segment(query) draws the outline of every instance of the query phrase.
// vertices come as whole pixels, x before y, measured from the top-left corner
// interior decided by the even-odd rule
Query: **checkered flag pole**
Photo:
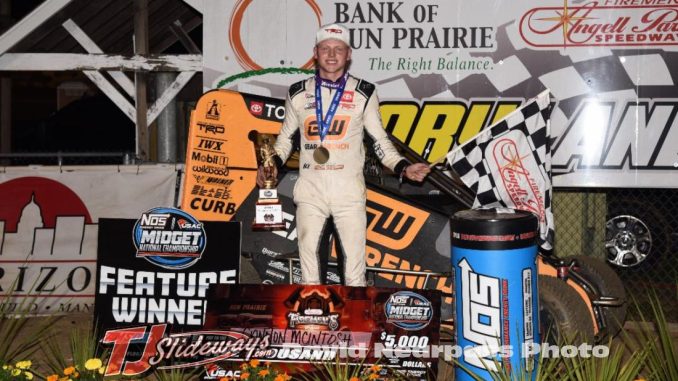
[[[552,195],[551,172],[550,121],[551,106],[550,91],[546,89],[536,97],[529,100],[522,106],[497,123],[486,129],[462,145],[449,152],[446,157],[452,168],[475,194],[474,208],[508,208],[530,211],[539,218],[540,236],[540,246],[547,251],[553,249],[554,221],[551,205]]]

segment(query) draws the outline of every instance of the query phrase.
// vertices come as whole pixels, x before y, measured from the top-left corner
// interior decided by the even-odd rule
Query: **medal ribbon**
[[[316,117],[319,129],[318,130],[321,144],[329,130],[331,122],[337,110],[342,97],[348,76],[348,72],[347,70],[338,82],[332,82],[322,79],[316,73],[315,84],[315,101],[316,105],[315,109],[316,113]],[[328,87],[336,90],[329,107],[327,113],[323,119],[322,114],[322,102],[321,87]]]

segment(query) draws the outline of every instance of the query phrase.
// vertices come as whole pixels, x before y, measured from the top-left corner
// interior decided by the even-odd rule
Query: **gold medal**
[[[313,158],[316,163],[320,164],[324,164],[329,160],[330,154],[328,149],[322,146],[319,146],[314,150],[313,154]]]

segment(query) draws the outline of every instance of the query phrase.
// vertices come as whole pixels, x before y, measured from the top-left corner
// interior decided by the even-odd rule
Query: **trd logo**
[[[393,250],[401,250],[409,246],[423,226],[429,215],[427,212],[402,202],[370,190],[367,190],[367,239],[378,244]]]
[[[201,148],[214,151],[221,151],[222,146],[223,142],[219,141],[216,141],[208,139],[200,139],[199,143],[198,148]]]
[[[208,132],[216,135],[217,134],[222,134],[225,132],[225,128],[223,127],[224,126],[207,124],[198,122],[197,124],[200,131]]]
[[[265,105],[261,102],[252,101],[250,105],[250,112],[254,115],[260,116],[263,112],[264,106]]]
[[[351,119],[349,115],[336,115],[333,119],[326,136],[325,139],[330,140],[339,140],[344,137]],[[304,124],[304,133],[307,140],[311,141],[320,140],[318,125],[315,115],[311,115],[306,120]]]

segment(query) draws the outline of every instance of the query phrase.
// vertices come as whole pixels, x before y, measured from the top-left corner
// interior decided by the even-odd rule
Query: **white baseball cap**
[[[343,42],[350,47],[350,33],[347,28],[340,24],[333,23],[321,26],[316,34],[316,45],[325,40],[330,39],[335,39]]]

